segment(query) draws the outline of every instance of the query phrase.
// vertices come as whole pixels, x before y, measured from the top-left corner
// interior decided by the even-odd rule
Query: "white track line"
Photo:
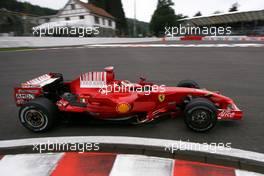
[[[216,48],[235,47],[264,47],[264,44],[252,43],[243,43],[239,44],[108,44],[90,45],[86,45],[87,48],[152,48],[182,48],[180,47],[187,48],[209,48],[211,47]]]
[[[242,170],[238,170],[236,168],[235,172],[235,175],[238,176],[263,176],[263,174],[261,174],[253,172],[246,171]]]
[[[50,175],[56,166],[58,162],[61,158],[63,154],[64,153],[59,153],[61,154],[45,154],[47,155],[39,154],[30,154],[12,155],[8,155],[4,156],[0,162],[0,175],[3,176],[45,176]]]
[[[138,155],[125,155],[119,154],[117,156],[111,171],[110,176],[142,176],[140,175],[149,176],[171,176],[173,168],[173,164],[174,164],[173,160],[155,157],[150,157]]]
[[[40,48],[36,48],[19,50],[9,51],[0,51],[3,52],[16,52],[35,51],[40,51],[55,50],[59,50],[78,49],[83,49],[87,48],[91,49],[98,48],[238,48],[255,47],[257,48],[264,47],[264,44],[253,43],[247,44],[249,43],[243,43],[241,44],[105,44],[77,46],[67,47],[60,47]]]
[[[264,154],[262,153],[253,152],[234,148],[228,149],[223,147],[215,149],[207,145],[197,143],[180,141],[149,138],[128,137],[124,136],[85,136],[81,137],[61,137],[39,138],[34,138],[14,140],[0,141],[0,148],[13,147],[28,146],[32,145],[32,149],[35,144],[60,143],[95,143],[116,144],[139,145],[159,147],[164,147],[164,149],[172,146],[174,147],[181,146],[181,150],[193,151],[197,151],[207,153],[229,156],[241,158],[248,159],[260,162],[264,162]]]

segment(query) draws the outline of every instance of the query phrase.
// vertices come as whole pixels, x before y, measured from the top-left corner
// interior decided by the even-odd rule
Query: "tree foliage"
[[[175,26],[178,24],[177,19],[181,18],[181,16],[179,16],[175,15],[175,11],[174,10],[171,6],[175,4],[170,0],[158,0],[158,3],[157,8],[152,16],[152,18],[150,24],[150,29],[156,37],[157,36],[163,36],[165,31],[165,27],[168,26],[168,27]]]
[[[127,28],[127,22],[125,16],[125,14],[121,0],[90,0],[89,2],[99,7],[104,9],[105,10],[109,13],[116,18],[116,23],[119,35],[123,35],[128,33]]]
[[[158,0],[158,3],[157,8],[158,8],[166,6],[172,6],[175,4],[171,1],[173,0]]]
[[[141,21],[136,20],[136,30],[138,35],[145,37],[150,35],[149,27],[149,23],[148,23]],[[129,19],[127,19],[128,27],[128,35],[129,37],[133,37],[134,35],[133,26],[134,28],[134,19],[127,18]]]
[[[233,5],[232,3],[231,9],[230,7],[229,12],[233,12],[238,11],[239,4],[238,3],[234,3]]]
[[[194,16],[194,17],[201,16],[202,16],[202,14],[199,10]]]
[[[218,14],[222,13],[222,12],[218,10],[213,13],[214,14]]]
[[[107,10],[107,1],[105,0],[90,0],[89,3],[91,3],[97,6],[98,7],[99,7],[103,9]]]
[[[29,4],[31,3],[23,2],[19,2],[16,0],[0,0],[0,9],[3,8],[12,11],[18,12],[31,14],[39,16],[52,15],[58,13],[56,12],[58,11],[47,8],[43,8],[39,6],[33,5]]]
[[[0,11],[0,33],[3,33],[16,32],[16,35],[22,34],[24,32],[23,29],[23,21],[20,17],[16,15],[11,13],[7,13],[4,11]]]

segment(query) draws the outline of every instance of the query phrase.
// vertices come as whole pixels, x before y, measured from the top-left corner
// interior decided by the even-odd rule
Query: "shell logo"
[[[116,108],[117,112],[121,113],[122,114],[126,113],[130,111],[131,107],[128,103],[122,103],[118,104]]]

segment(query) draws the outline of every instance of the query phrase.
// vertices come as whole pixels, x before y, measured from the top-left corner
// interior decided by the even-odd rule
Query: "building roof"
[[[79,0],[76,0],[76,2],[77,2],[83,6],[84,7],[91,11],[91,13],[97,14],[97,15],[106,17],[114,19],[116,17],[114,17],[103,9],[96,6],[90,3],[85,3]]]
[[[242,22],[255,21],[260,20],[264,20],[264,10],[258,10],[254,11],[240,11],[224,13],[208,15],[206,16],[200,16],[188,18],[185,18],[178,21],[185,21],[186,23],[193,24],[199,26],[207,25],[222,24],[229,23]]]

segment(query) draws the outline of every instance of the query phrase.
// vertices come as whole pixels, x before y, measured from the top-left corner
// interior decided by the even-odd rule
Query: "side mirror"
[[[140,80],[141,82],[145,82],[146,80],[147,79],[143,76],[140,76]]]

